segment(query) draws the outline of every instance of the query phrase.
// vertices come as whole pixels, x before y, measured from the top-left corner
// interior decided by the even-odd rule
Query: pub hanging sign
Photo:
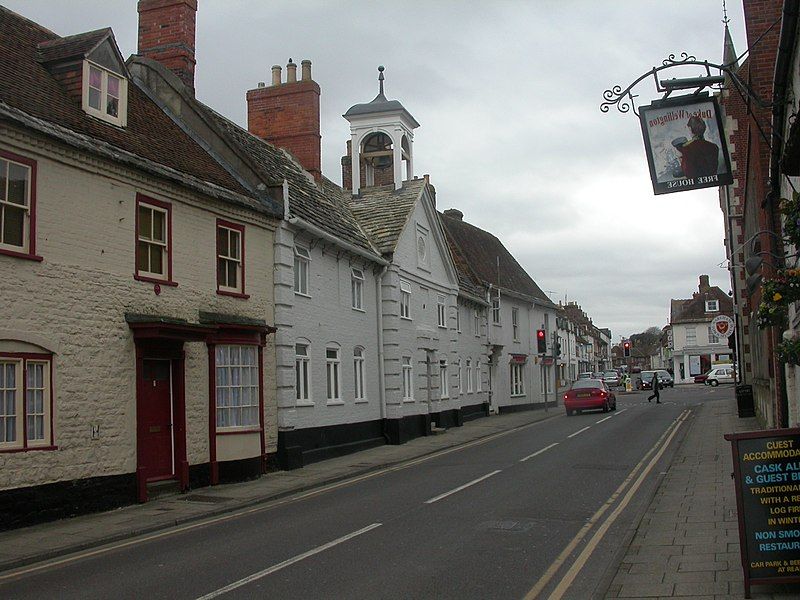
[[[719,107],[716,98],[704,94],[678,97],[657,101],[640,109],[640,120],[653,188],[656,195],[726,185],[732,183],[730,159],[725,141]]]

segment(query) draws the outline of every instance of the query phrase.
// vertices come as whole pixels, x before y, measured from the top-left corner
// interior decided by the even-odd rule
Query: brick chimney
[[[710,290],[709,275],[700,275],[699,280],[699,291],[701,294],[706,293]]]
[[[272,85],[250,90],[246,94],[248,109],[248,130],[253,134],[277,146],[288,150],[315,179],[321,179],[320,89],[319,85],[313,81],[311,74],[311,60],[302,60],[301,79],[297,81],[297,65],[289,59],[286,82],[281,81],[281,68],[277,66],[272,67]]]
[[[138,35],[138,54],[159,62],[178,76],[194,95],[195,44],[197,0],[139,0],[138,5],[139,20]]]

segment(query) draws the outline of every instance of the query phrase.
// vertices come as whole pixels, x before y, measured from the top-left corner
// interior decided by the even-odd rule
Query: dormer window
[[[718,300],[707,300],[705,303],[705,308],[706,312],[718,312],[719,310],[719,304]]]
[[[127,79],[88,61],[83,62],[83,110],[88,114],[115,125],[123,127],[126,125],[127,99]]]

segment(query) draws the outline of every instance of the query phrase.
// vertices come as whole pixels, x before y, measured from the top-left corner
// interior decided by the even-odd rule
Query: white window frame
[[[440,399],[449,399],[448,371],[448,366],[447,359],[440,359],[439,362],[440,395]]]
[[[6,166],[4,172],[0,172],[0,176],[4,178],[6,182],[5,188],[0,190],[0,249],[18,253],[28,254],[31,250],[31,225],[33,221],[32,201],[34,170],[31,164],[25,164],[0,152],[0,161],[5,162]],[[4,228],[3,221],[7,211],[23,209],[22,242],[21,246],[4,242]],[[12,164],[16,167],[26,169],[24,205],[20,205],[9,200],[10,172]]]
[[[720,344],[721,342],[720,336],[718,336],[713,326],[708,326],[708,336],[709,344]]]
[[[298,341],[295,345],[295,378],[296,400],[296,405],[304,405],[313,406],[313,402],[311,394],[311,387],[312,383],[311,378],[310,360],[309,345]]]
[[[400,279],[400,318],[404,319],[411,320],[410,309],[412,288],[410,283]]]
[[[512,307],[512,329],[513,341],[518,342],[519,340],[519,321],[518,323],[519,315],[519,311],[518,307]]]
[[[351,305],[354,310],[364,312],[364,282],[365,280],[363,271],[361,269],[351,268]]]
[[[127,126],[127,79],[124,77],[88,60],[84,60],[82,76],[82,108],[88,114],[106,122],[122,127]],[[110,114],[107,109],[109,96],[108,85],[109,78],[119,79],[119,94],[117,115]],[[101,88],[90,88],[90,72],[93,68],[101,73]],[[100,98],[100,108],[96,108],[90,105],[90,89],[98,89]]]
[[[401,369],[402,377],[402,390],[403,400],[409,402],[414,401],[413,371],[412,360],[412,356],[403,356]]]
[[[234,228],[222,223],[217,223],[217,257],[218,265],[217,280],[218,290],[226,292],[239,293],[244,293],[244,267],[243,263],[244,237],[244,229]],[[225,233],[227,243],[225,248],[220,248],[219,239],[220,231],[226,232]],[[235,286],[228,286],[230,271],[231,267],[233,269],[236,282]],[[220,264],[225,264],[225,279],[224,284],[220,280],[220,274],[219,272]],[[234,237],[236,241],[235,246],[235,255],[231,255],[230,251],[231,247],[231,241]]]
[[[215,380],[215,402],[217,431],[260,430],[261,425],[260,412],[260,382],[259,355],[258,346],[234,344],[218,344],[214,349],[216,375]],[[237,352],[235,357],[233,352],[234,348]],[[222,416],[228,414],[227,418]]]
[[[437,294],[437,323],[438,327],[442,328],[446,328],[447,325],[446,320],[446,297],[441,294]]]
[[[310,297],[310,267],[311,257],[308,248],[298,245],[294,245],[294,294],[306,297]]]
[[[149,237],[143,235],[140,230],[142,222],[141,216],[137,214],[138,225],[137,230],[136,264],[138,276],[168,281],[170,277],[170,238],[171,234],[170,227],[170,211],[166,208],[148,202],[143,198],[137,202],[136,210],[138,214],[143,209],[151,211]],[[161,272],[150,271],[150,247],[158,247],[161,251]],[[163,225],[163,240],[156,239],[155,235],[153,213],[161,213]],[[147,269],[139,268],[140,248],[142,244],[147,245]]]
[[[705,302],[705,311],[708,312],[719,312],[719,301],[717,300],[708,300],[706,301]]]
[[[464,393],[462,375],[462,362],[460,358],[456,361],[457,367],[457,379],[456,383],[457,389],[454,394],[456,396],[460,395]]]
[[[479,357],[475,362],[474,368],[475,372],[475,389],[476,393],[482,392],[481,371],[481,365]]]
[[[467,388],[466,392],[469,394],[473,393],[474,389],[473,378],[473,369],[472,362],[471,358],[466,358],[466,368]]]
[[[365,387],[364,372],[365,357],[364,352],[366,351],[361,346],[354,348],[353,364],[354,380],[354,402],[367,402]]]
[[[492,321],[493,325],[501,325],[501,312],[500,295],[498,289],[497,295],[491,299],[492,306],[491,309],[492,317]]]
[[[524,384],[524,363],[518,363],[514,362],[510,364],[510,381],[511,397],[521,397],[525,395]]]
[[[686,347],[690,346],[694,347],[697,346],[697,335],[695,325],[690,327],[686,327],[685,333],[686,337]]]
[[[333,346],[328,346],[326,349],[326,399],[328,404],[342,404],[341,391],[341,363],[340,348]]]
[[[52,359],[39,356],[6,356],[0,354],[0,397],[0,452],[7,450],[52,449],[52,436],[51,423],[53,406],[51,376]],[[33,368],[41,367],[41,379],[37,381],[31,379]],[[41,423],[40,435],[31,435],[31,431],[37,431],[33,418]],[[13,372],[13,388],[9,383],[7,376]],[[36,408],[37,400],[37,390],[40,408]],[[7,412],[10,406],[14,412]]]
[[[462,332],[461,328],[460,317],[460,307],[457,303],[456,307],[455,315],[456,325],[456,329],[457,333],[461,333]]]
[[[473,309],[473,323],[474,333],[475,337],[480,337],[480,312],[478,308]]]

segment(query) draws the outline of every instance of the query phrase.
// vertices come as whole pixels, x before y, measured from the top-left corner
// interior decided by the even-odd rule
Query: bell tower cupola
[[[393,184],[395,189],[400,189],[404,180],[413,178],[413,130],[420,125],[398,100],[388,100],[384,93],[384,66],[378,66],[379,93],[371,102],[353,105],[343,116],[350,124],[351,139],[348,143],[348,155],[342,159],[343,173],[343,186],[352,190],[352,195],[358,195],[360,188],[381,185]]]

